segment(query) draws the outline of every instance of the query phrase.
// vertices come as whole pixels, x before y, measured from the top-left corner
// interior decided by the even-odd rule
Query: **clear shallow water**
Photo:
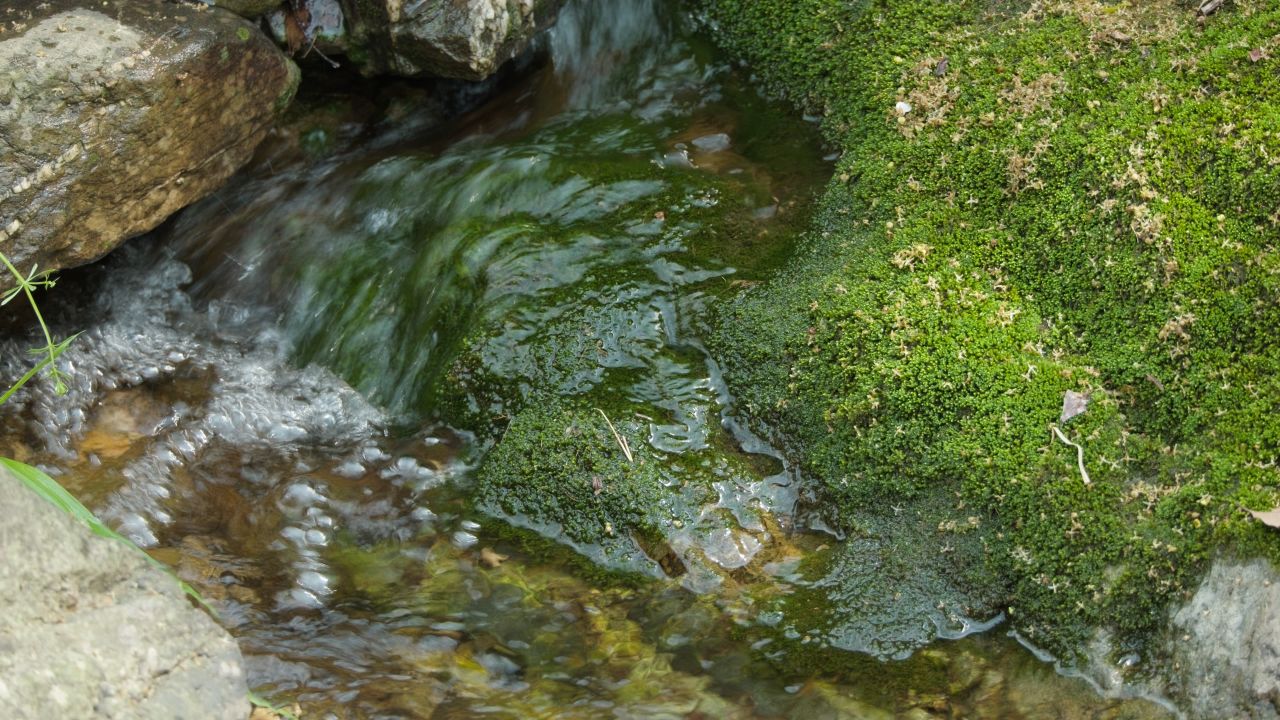
[[[805,219],[805,204],[827,172],[812,129],[763,102],[660,2],[570,3],[537,61],[478,103],[478,90],[452,89],[466,111],[442,124],[448,103],[412,87],[379,99],[318,96],[265,146],[258,165],[148,239],[133,243],[102,266],[66,276],[51,309],[66,331],[86,330],[65,356],[73,387],[61,398],[38,384],[4,411],[5,453],[45,466],[107,520],[173,566],[207,596],[244,647],[254,685],[269,695],[300,700],[309,717],[1149,717],[1161,713],[1153,704],[1103,700],[995,633],[920,648],[937,634],[960,636],[986,619],[920,573],[927,559],[894,560],[893,537],[937,525],[936,517],[903,518],[900,528],[845,543],[806,528],[791,510],[804,485],[767,444],[742,428],[714,361],[699,342],[715,304],[768,275]],[[607,410],[671,487],[661,503],[669,521],[661,554],[629,540],[573,541],[542,517],[503,516],[501,506],[476,508],[471,498],[475,466],[511,420],[530,407],[566,402]],[[17,341],[4,349],[8,373],[17,376],[26,360]],[[629,575],[607,574],[583,556]]]

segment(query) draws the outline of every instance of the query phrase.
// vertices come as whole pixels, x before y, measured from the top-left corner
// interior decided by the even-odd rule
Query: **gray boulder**
[[[95,261],[126,238],[151,230],[176,210],[210,193],[247,161],[276,118],[293,97],[299,76],[296,66],[251,23],[225,10],[160,0],[51,0],[8,3],[0,10],[0,247],[24,272],[34,263],[51,270]],[[0,288],[13,285],[9,278],[2,277]]]
[[[1280,573],[1266,560],[1239,561],[1218,558],[1190,601],[1173,613],[1164,645],[1169,659],[1164,669],[1169,679],[1168,694],[1193,718],[1248,718],[1273,720],[1280,717]]]
[[[175,580],[150,565],[136,550],[114,540],[98,537],[27,488],[0,466],[0,629],[0,718],[80,718],[244,720],[250,713],[241,654],[234,640],[184,596]]]

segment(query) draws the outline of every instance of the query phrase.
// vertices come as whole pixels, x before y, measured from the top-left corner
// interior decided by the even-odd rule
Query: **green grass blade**
[[[216,618],[217,614],[205,599],[192,586],[178,578],[170,568],[149,555],[130,540],[106,525],[56,481],[43,472],[36,468],[8,458],[0,457],[0,465],[4,466],[28,487],[52,504],[86,526],[97,535],[124,543],[138,552],[150,563],[174,579],[185,593],[201,605]]]
[[[248,694],[248,698],[252,705],[265,709],[287,720],[298,720],[297,715],[281,706],[272,703],[257,693],[250,690]]]

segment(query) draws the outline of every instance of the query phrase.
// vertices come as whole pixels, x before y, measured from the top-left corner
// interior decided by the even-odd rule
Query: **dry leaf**
[[[500,554],[490,548],[486,547],[480,550],[480,560],[483,565],[489,568],[495,568],[501,565],[504,561],[508,559],[508,556]]]
[[[1252,63],[1256,63],[1263,59],[1267,55],[1263,49],[1259,48],[1251,50],[1248,54],[1248,58]]]
[[[288,51],[291,56],[308,43],[307,28],[311,20],[311,14],[307,4],[307,0],[295,0],[286,5],[284,10],[285,16],[284,22]]]
[[[1064,424],[1072,418],[1085,412],[1089,402],[1089,396],[1086,394],[1078,393],[1074,391],[1066,391],[1064,395],[1062,411],[1060,417],[1060,424]]]
[[[1253,517],[1269,527],[1276,528],[1280,528],[1280,508],[1276,508],[1269,511],[1258,511],[1248,510]]]

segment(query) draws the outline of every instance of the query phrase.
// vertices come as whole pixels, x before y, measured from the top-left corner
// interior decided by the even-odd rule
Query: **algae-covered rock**
[[[754,64],[763,81],[824,117],[826,132],[844,153],[811,236],[787,272],[723,312],[714,347],[739,398],[823,485],[836,515],[921,497],[950,497],[978,519],[987,557],[1010,584],[1010,620],[1033,641],[1070,654],[1096,625],[1112,626],[1127,649],[1165,624],[1167,603],[1192,590],[1215,546],[1280,559],[1280,539],[1240,510],[1276,506],[1280,482],[1270,458],[1280,452],[1273,416],[1280,408],[1280,352],[1273,336],[1280,318],[1274,209],[1280,201],[1276,115],[1280,84],[1273,38],[1280,18],[1267,2],[1242,2],[1205,18],[1178,3],[1037,5],[921,2],[853,3],[705,0],[721,42]],[[1086,412],[1064,421],[1059,413],[1069,392],[1090,397]]]
[[[869,654],[883,660],[902,659],[939,638],[955,639],[990,628],[1002,621],[1001,604],[1007,591],[997,576],[987,572],[983,542],[974,518],[957,522],[952,509],[929,502],[901,503],[884,516],[866,510],[858,516],[857,529],[840,542],[817,547],[789,566],[780,566],[777,576],[784,581],[780,586],[757,585],[766,624],[783,637],[801,638],[811,647]]]
[[[659,451],[649,441],[657,426],[653,419],[636,414],[611,418],[600,409],[560,405],[532,406],[517,413],[500,440],[477,470],[475,496],[480,509],[569,544],[606,566],[678,577],[694,570],[693,583],[701,583],[709,569],[733,570],[749,563],[769,538],[755,508],[734,502],[732,490],[760,483],[748,467],[723,454],[703,453],[676,454]]]
[[[256,27],[225,11],[163,1],[89,3],[75,0],[6,6],[0,15],[0,147],[7,148],[0,163],[0,244],[8,257],[25,272],[33,265],[49,270],[83,264],[99,258],[123,240],[153,228],[179,208],[207,194],[247,161],[278,113],[289,103],[298,82],[298,70]]]

